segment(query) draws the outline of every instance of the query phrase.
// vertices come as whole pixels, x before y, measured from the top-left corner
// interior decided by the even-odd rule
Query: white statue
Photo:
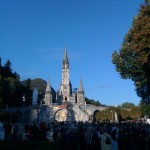
[[[119,121],[118,120],[117,112],[115,112],[114,116],[115,114],[115,121]]]
[[[33,92],[32,101],[32,106],[35,106],[37,104],[38,96],[38,92],[37,88],[34,88]]]

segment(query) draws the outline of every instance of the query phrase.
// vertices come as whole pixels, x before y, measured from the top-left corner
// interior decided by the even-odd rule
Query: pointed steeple
[[[69,64],[68,56],[67,53],[67,49],[65,47],[64,59],[63,60],[63,64]]]
[[[51,92],[50,80],[48,80],[46,90],[46,92]]]
[[[83,88],[82,80],[80,78],[80,83],[78,91],[84,91]]]
[[[80,84],[77,94],[77,104],[79,104],[80,105],[85,103],[84,90],[83,89],[82,80],[80,78]]]
[[[45,97],[44,102],[45,100],[45,105],[50,105],[52,102],[52,92],[51,91],[50,80],[48,80],[46,89],[45,93]]]

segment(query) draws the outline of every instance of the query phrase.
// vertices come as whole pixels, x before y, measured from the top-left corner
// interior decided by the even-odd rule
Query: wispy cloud
[[[112,88],[112,86],[110,85],[101,85],[99,86],[98,86],[86,88],[86,90],[92,90],[103,89]]]

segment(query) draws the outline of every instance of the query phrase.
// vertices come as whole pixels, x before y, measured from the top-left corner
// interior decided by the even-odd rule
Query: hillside
[[[32,91],[33,91],[35,87],[37,87],[39,95],[39,98],[42,99],[44,98],[45,90],[46,90],[47,82],[44,80],[40,78],[36,78],[34,79],[30,79],[22,81],[22,84],[25,86],[29,86]],[[56,93],[54,89],[51,87],[52,92],[53,102],[54,102],[56,97]]]

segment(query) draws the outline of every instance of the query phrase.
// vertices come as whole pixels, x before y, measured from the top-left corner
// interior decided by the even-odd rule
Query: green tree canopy
[[[91,104],[97,106],[101,106],[101,103],[98,101],[92,100],[94,99],[89,99],[86,97],[85,96],[85,100],[87,104]]]
[[[24,92],[24,88],[21,84],[19,78],[20,80],[19,74],[18,74],[15,72],[13,72],[11,67],[12,65],[10,61],[11,60],[7,60],[3,66],[1,63],[1,57],[0,60],[0,108],[3,108],[7,106],[12,107],[16,106],[20,106],[21,104],[21,102],[22,96]]]
[[[126,102],[122,104],[122,108],[128,108],[126,109],[130,108],[135,107],[134,103],[128,102]]]
[[[139,12],[139,14],[135,17],[133,21],[132,26],[125,37],[119,52],[115,51],[112,55],[112,61],[116,68],[116,71],[120,73],[121,77],[124,79],[130,79],[134,82],[136,89],[137,95],[141,98],[143,103],[150,103],[150,5],[141,5]]]
[[[150,117],[150,104],[142,104],[141,106],[142,110],[142,113],[145,117],[145,115]]]
[[[150,4],[150,0],[145,0],[145,4],[148,4],[146,5]]]
[[[119,121],[130,120],[137,119],[141,118],[142,115],[141,108],[140,106],[134,106],[136,107],[131,107],[133,108],[129,109],[118,107],[107,107],[107,109],[99,112],[97,112],[96,116],[96,120],[99,121],[112,121],[112,118],[114,122],[115,120],[115,113],[116,111],[117,115]]]

